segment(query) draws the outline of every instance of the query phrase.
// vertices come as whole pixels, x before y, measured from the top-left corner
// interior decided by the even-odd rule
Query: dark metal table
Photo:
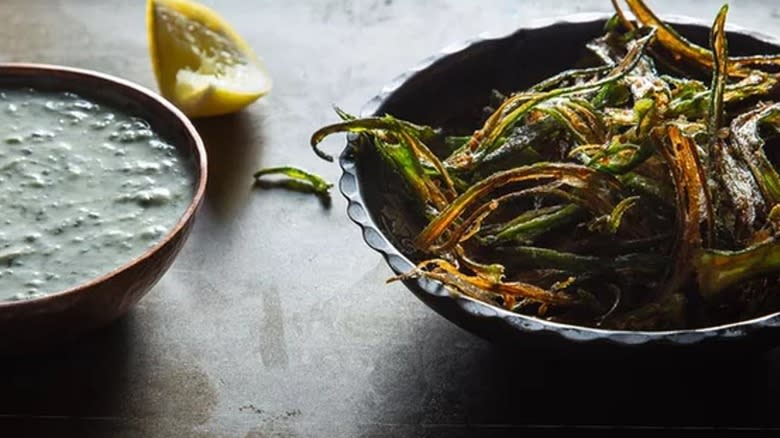
[[[400,285],[383,285],[390,272],[380,257],[365,246],[356,227],[347,220],[340,195],[329,209],[313,197],[283,190],[253,190],[250,176],[257,167],[294,162],[336,180],[340,173],[337,166],[318,160],[308,149],[308,137],[316,127],[335,120],[332,103],[355,112],[391,78],[442,47],[490,28],[509,30],[535,18],[581,11],[609,11],[609,1],[498,1],[325,0],[300,2],[217,0],[207,1],[231,21],[265,60],[276,84],[272,94],[241,114],[197,122],[210,151],[210,179],[207,198],[193,234],[176,264],[158,286],[125,318],[68,349],[38,357],[0,360],[0,436],[21,436],[6,432],[16,430],[47,436],[411,437],[508,436],[525,427],[628,425],[635,426],[737,427],[780,426],[776,396],[780,387],[780,350],[757,358],[738,358],[693,364],[652,361],[633,363],[597,358],[572,360],[543,358],[530,352],[501,350],[462,331],[427,309]],[[29,61],[67,64],[104,71],[153,87],[144,26],[143,0],[3,0],[0,6],[0,61]],[[780,26],[780,9],[774,1],[734,1],[730,21],[770,33]],[[721,1],[682,2],[654,0],[657,10],[711,19]],[[335,152],[344,142],[334,137],[323,146]]]

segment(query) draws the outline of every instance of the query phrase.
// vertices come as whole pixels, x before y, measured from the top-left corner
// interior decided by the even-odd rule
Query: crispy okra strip
[[[281,166],[277,167],[270,167],[259,170],[253,174],[256,181],[260,182],[263,177],[270,175],[283,175],[290,179],[292,184],[288,184],[289,187],[301,190],[306,190],[307,188],[316,193],[324,195],[328,194],[333,185],[318,175],[312,173],[300,168],[292,166]],[[299,182],[304,185],[298,185]]]
[[[567,186],[586,189],[592,200],[592,208],[602,211],[606,207],[611,211],[611,204],[605,197],[611,190],[615,193],[619,193],[622,189],[619,182],[612,176],[581,165],[569,163],[540,163],[535,165],[525,166],[497,173],[475,184],[451,203],[438,216],[433,219],[419,235],[416,240],[417,247],[426,251],[468,207],[485,196],[492,191],[511,183],[515,183],[527,181],[546,182],[555,181]]]

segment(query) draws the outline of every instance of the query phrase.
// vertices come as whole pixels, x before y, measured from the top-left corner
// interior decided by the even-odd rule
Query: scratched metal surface
[[[38,357],[0,360],[0,436],[14,430],[46,436],[367,437],[510,436],[525,427],[584,425],[779,427],[775,399],[780,385],[780,354],[696,364],[649,361],[627,365],[621,361],[544,359],[525,352],[499,350],[449,324],[422,305],[400,285],[383,285],[390,272],[378,255],[367,248],[344,213],[345,202],[337,195],[329,209],[312,197],[290,192],[251,189],[251,172],[261,166],[295,163],[337,180],[338,166],[320,161],[307,149],[308,134],[321,125],[335,120],[331,103],[355,111],[395,75],[446,45],[492,28],[508,30],[536,18],[577,12],[610,10],[607,0],[552,1],[328,0],[294,2],[210,0],[264,58],[275,81],[273,94],[240,115],[198,122],[209,149],[211,178],[206,202],[189,243],[169,274],[125,319],[65,350]],[[147,55],[142,0],[1,0],[0,15],[0,60],[59,63],[100,70],[154,86]],[[770,33],[780,26],[780,8],[773,0],[732,2],[731,22]],[[655,1],[651,2],[660,11],[710,18],[721,1]],[[343,139],[329,138],[324,147],[335,152],[343,146]]]

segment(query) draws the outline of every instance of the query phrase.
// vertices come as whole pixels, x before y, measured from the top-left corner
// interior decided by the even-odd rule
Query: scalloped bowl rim
[[[780,327],[780,311],[752,319],[714,326],[691,329],[656,331],[609,330],[548,321],[536,317],[515,313],[456,292],[451,292],[439,282],[419,278],[416,282],[418,289],[429,295],[436,297],[450,296],[463,311],[480,318],[498,318],[515,329],[527,332],[548,331],[572,341],[587,341],[604,340],[614,344],[629,345],[652,344],[692,344],[707,338],[740,338],[760,328],[769,327],[775,328]],[[347,145],[341,153],[339,161],[342,171],[338,188],[347,201],[347,216],[361,228],[363,238],[369,247],[380,253],[394,272],[398,274],[410,271],[416,265],[390,242],[374,221],[364,203],[355,161],[349,155],[354,136],[350,136]],[[560,17],[533,20],[530,24],[503,33],[484,32],[473,38],[447,46],[438,53],[426,58],[411,69],[397,76],[362,107],[360,113],[362,117],[372,116],[387,99],[415,75],[452,55],[466,51],[478,43],[508,39],[519,33],[536,30],[557,25],[577,25],[608,19],[612,14],[591,12],[573,14]],[[735,25],[727,24],[727,31],[739,33],[770,44],[780,46],[780,38]],[[704,20],[688,16],[670,14],[663,17],[664,21],[674,24],[695,25],[710,27]]]

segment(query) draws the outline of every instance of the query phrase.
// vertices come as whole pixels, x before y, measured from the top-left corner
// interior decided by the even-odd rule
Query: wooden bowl
[[[0,301],[0,353],[15,353],[41,350],[69,341],[90,330],[103,326],[124,314],[152,288],[171,265],[190,233],[196,212],[203,200],[207,177],[207,160],[203,143],[195,128],[181,112],[166,100],[149,90],[125,80],[96,72],[62,66],[30,64],[0,63],[0,87],[29,87],[51,91],[70,91],[94,101],[106,103],[147,120],[159,135],[178,149],[191,165],[194,178],[193,196],[187,208],[173,228],[154,246],[139,256],[100,277],[74,287],[38,298],[24,301]]]

